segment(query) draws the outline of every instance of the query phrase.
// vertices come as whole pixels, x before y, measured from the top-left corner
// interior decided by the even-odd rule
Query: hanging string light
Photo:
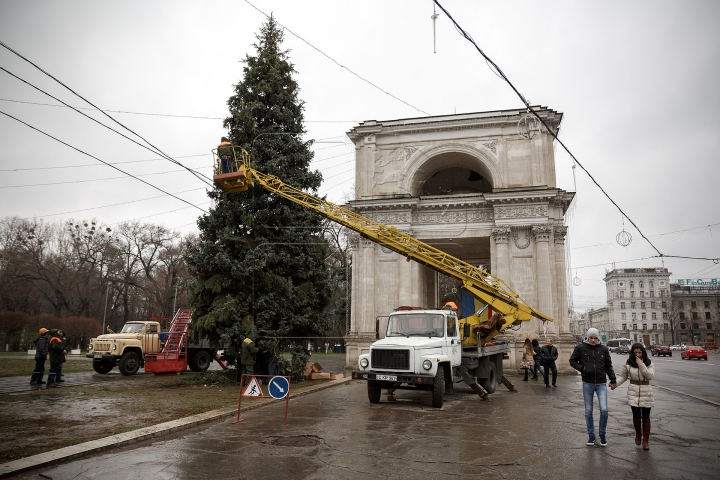
[[[623,216],[622,225],[622,231],[616,235],[616,239],[617,243],[622,246],[625,247],[629,246],[632,242],[632,236],[629,232],[625,231],[624,224],[624,218]]]
[[[523,137],[527,139],[532,139],[539,135],[540,131],[540,122],[536,116],[532,115],[528,114],[524,116],[518,121],[517,128],[518,134]]]
[[[582,280],[578,277],[577,272],[577,268],[576,270],[576,274],[572,281],[573,285],[576,286],[580,286],[582,282]]]
[[[433,1],[433,14],[431,18],[433,22],[433,53],[436,53],[436,21],[438,17],[438,15],[435,8],[435,4]]]

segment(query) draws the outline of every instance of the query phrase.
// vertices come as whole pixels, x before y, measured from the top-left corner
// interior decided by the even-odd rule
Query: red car
[[[672,356],[672,351],[669,346],[661,345],[652,345],[650,351],[651,349],[651,356]]]
[[[704,358],[707,362],[707,351],[701,346],[690,345],[685,349],[681,351],[681,359],[688,359],[697,358],[699,359]]]

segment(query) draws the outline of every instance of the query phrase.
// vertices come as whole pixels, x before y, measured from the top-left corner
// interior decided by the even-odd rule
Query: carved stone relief
[[[535,238],[535,242],[549,242],[551,233],[552,233],[552,228],[548,226],[532,226],[532,233]]]
[[[374,221],[379,223],[392,225],[395,224],[404,224],[412,222],[412,217],[411,212],[407,211],[408,212],[385,212],[365,213],[364,216]]]
[[[417,147],[404,147],[405,155],[405,162],[407,162],[410,158],[418,149]]]
[[[468,223],[489,222],[493,220],[493,211],[489,209],[469,211],[459,211],[447,210],[435,212],[415,212],[413,219],[415,224],[420,224],[424,225],[431,224],[447,224]]]
[[[496,244],[499,243],[508,243],[511,232],[510,228],[494,228],[491,233]]]
[[[522,218],[528,218],[547,217],[548,213],[548,205],[526,205],[524,206],[496,206],[494,211],[495,219]]]
[[[482,143],[482,145],[491,151],[495,154],[497,153],[497,148],[498,142],[497,140],[493,140],[493,141],[485,143]]]
[[[511,237],[517,249],[525,249],[529,247],[532,237],[530,232],[530,228],[526,226],[518,226],[514,227],[511,227]],[[520,232],[525,239],[521,242],[523,243],[519,242]]]
[[[564,226],[558,226],[554,227],[554,243],[557,244],[564,244],[566,239],[568,228]]]

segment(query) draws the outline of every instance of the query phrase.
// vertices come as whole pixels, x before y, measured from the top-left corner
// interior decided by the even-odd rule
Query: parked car
[[[680,350],[680,351],[684,349],[685,347],[686,346],[682,344],[679,344],[675,345],[671,345],[670,348],[672,350]]]
[[[672,356],[672,351],[670,347],[669,346],[661,345],[652,345],[650,351],[651,349],[651,356]]]
[[[692,345],[687,347],[681,351],[681,358],[683,359],[702,358],[706,360],[708,359],[707,355],[707,351],[701,346]]]
[[[718,348],[720,348],[720,344],[714,343],[710,342],[712,343],[706,343],[703,347],[707,350],[714,350]]]

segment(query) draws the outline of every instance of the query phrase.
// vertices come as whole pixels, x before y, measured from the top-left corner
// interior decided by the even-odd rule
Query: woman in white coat
[[[634,343],[630,351],[629,358],[623,367],[622,373],[617,377],[617,387],[629,379],[630,383],[627,390],[628,403],[631,407],[633,415],[633,422],[636,434],[635,441],[636,445],[642,444],[643,450],[649,450],[650,418],[650,411],[654,404],[652,390],[649,381],[654,378],[655,369],[643,345],[639,343]]]

